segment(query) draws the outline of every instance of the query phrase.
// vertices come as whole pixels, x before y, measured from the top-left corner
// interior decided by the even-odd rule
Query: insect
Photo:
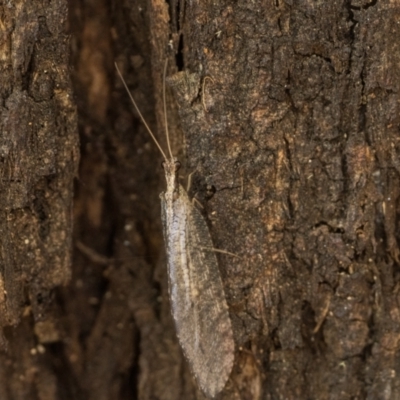
[[[208,397],[213,398],[223,389],[229,377],[234,361],[234,344],[232,328],[217,260],[207,224],[200,212],[189,198],[187,193],[178,181],[179,161],[172,154],[168,130],[165,93],[166,61],[163,76],[163,95],[165,126],[169,158],[165,153],[144,119],[116,64],[117,71],[139,116],[164,158],[163,166],[166,179],[166,191],[160,194],[161,202],[163,232],[166,248],[170,299],[173,317],[179,342],[200,387]]]

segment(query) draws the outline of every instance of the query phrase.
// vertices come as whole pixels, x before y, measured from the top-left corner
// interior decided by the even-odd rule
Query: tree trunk
[[[192,174],[191,196],[197,199],[210,231],[217,254],[233,327],[236,349],[233,371],[218,399],[400,399],[399,332],[400,324],[398,219],[399,207],[399,160],[400,4],[396,1],[267,1],[211,2],[70,0],[73,75],[81,141],[81,164],[75,192],[73,238],[69,215],[77,145],[67,71],[69,60],[65,33],[66,3],[59,1],[44,5],[33,0],[22,7],[3,5],[3,104],[1,160],[3,166],[1,264],[1,317],[4,333],[0,393],[0,399],[163,399],[203,399],[177,340],[168,297],[167,274],[158,194],[165,189],[162,158],[131,103],[113,65],[116,61],[144,117],[167,152],[162,95],[163,64],[168,58],[167,107],[172,150],[183,166],[182,179]],[[66,285],[69,275],[69,253],[71,238],[75,246],[70,283],[54,292],[54,286]]]
[[[31,0],[1,2],[1,80],[0,91],[2,98],[0,126],[0,206],[1,210],[0,227],[0,321],[1,326],[0,355],[0,396],[1,400],[14,399],[53,399],[58,389],[57,375],[52,369],[53,360],[50,353],[46,351],[63,340],[59,325],[60,307],[54,296],[54,288],[69,283],[71,272],[72,217],[73,180],[77,173],[78,159],[78,142],[76,112],[71,90],[69,50],[69,41],[66,33],[68,11],[66,2],[61,0],[50,3]]]

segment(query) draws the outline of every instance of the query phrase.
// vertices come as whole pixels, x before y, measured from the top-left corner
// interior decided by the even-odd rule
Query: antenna
[[[130,98],[132,103],[145,127],[166,161],[168,161],[168,159],[154,135],[144,118],[131,93],[120,71],[116,62],[115,61],[115,66],[119,76]],[[164,98],[164,109],[166,126],[166,130],[167,140],[169,152],[172,159],[172,153],[170,148],[168,131],[167,124],[167,119],[165,109],[166,111],[165,96],[165,77],[167,64],[167,60],[164,68],[164,80],[163,84]]]
[[[166,104],[166,83],[165,85],[166,79],[166,74],[168,62],[168,58],[166,58],[163,74],[163,101],[164,109],[165,127],[166,135],[168,150],[172,161],[173,157],[172,152],[170,144],[169,134],[168,125],[167,115]]]

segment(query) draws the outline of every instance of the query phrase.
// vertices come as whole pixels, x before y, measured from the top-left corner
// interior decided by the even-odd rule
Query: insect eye
[[[175,168],[177,172],[181,167],[181,163],[179,161],[175,161]]]
[[[167,162],[163,161],[161,163],[162,168],[165,169],[166,163]]]

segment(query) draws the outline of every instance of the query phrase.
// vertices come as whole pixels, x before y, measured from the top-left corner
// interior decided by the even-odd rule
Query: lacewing
[[[179,161],[172,155],[168,130],[165,94],[166,62],[164,68],[163,89],[164,115],[169,156],[168,158],[144,119],[116,64],[117,71],[139,116],[164,158],[163,166],[166,179],[166,191],[160,194],[161,202],[163,232],[166,248],[170,299],[173,317],[179,342],[200,387],[208,397],[213,398],[224,388],[231,372],[234,360],[234,344],[232,328],[217,260],[207,224],[200,212],[189,198],[185,190],[178,182]]]

